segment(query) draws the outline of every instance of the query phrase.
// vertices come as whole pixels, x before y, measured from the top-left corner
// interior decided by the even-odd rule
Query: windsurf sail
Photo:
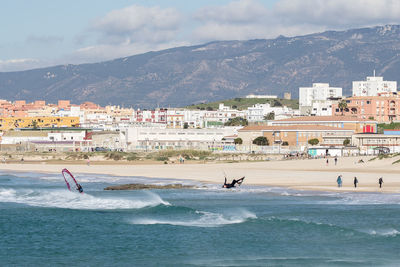
[[[68,189],[71,191],[75,189],[79,191],[81,193],[83,193],[83,190],[80,184],[79,185],[75,178],[72,174],[68,169],[64,168],[62,171],[62,174],[63,176]]]

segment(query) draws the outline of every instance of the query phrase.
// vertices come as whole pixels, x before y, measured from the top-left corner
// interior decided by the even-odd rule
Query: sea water
[[[85,190],[84,194],[68,191],[60,174],[18,173],[2,172],[0,176],[0,266],[351,266],[400,266],[400,194],[293,191],[281,188],[248,186],[244,183],[241,187],[229,190],[213,185],[162,179],[147,179],[139,177],[115,177],[100,175],[75,175]],[[106,186],[125,183],[151,183],[155,184],[182,183],[195,185],[198,189],[120,191],[103,191]]]

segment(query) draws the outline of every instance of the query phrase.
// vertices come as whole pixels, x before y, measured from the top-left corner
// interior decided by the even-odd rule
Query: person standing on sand
[[[337,183],[339,188],[342,187],[342,177],[340,174],[337,178]]]
[[[354,186],[356,189],[358,181],[357,177],[354,177]]]
[[[327,157],[326,161],[327,167],[329,164],[329,159]]]
[[[383,181],[383,177],[380,177],[378,182],[380,187],[381,189],[382,187]]]
[[[336,155],[334,159],[335,165],[337,165],[337,162],[338,160]]]

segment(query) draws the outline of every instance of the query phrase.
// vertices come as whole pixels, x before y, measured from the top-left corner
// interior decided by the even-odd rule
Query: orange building
[[[302,125],[280,126],[265,126],[260,125],[256,126],[248,126],[243,128],[238,131],[238,135],[243,141],[244,145],[251,144],[254,139],[260,136],[265,136],[268,140],[270,145],[287,143],[289,147],[307,146],[310,139],[318,139],[320,144],[323,144],[325,138],[334,136],[342,139],[351,138],[353,131],[348,129],[338,128],[329,126],[315,125]]]
[[[304,125],[319,125],[337,128],[340,128],[346,130],[351,130],[355,133],[371,133],[376,132],[377,128],[377,122],[372,119],[359,118],[356,116],[304,116],[302,117],[295,117],[287,119],[272,121],[271,124],[273,126],[281,126]]]
[[[337,115],[341,115],[342,113],[346,116],[355,116],[361,119],[368,119],[375,120],[381,123],[385,123],[400,120],[400,96],[396,94],[383,94],[379,96],[366,96],[350,97],[346,99],[347,107],[343,111],[339,109],[338,104],[332,104],[332,114]]]
[[[70,101],[68,100],[58,100],[58,108],[63,109],[65,109],[69,107],[70,105]]]

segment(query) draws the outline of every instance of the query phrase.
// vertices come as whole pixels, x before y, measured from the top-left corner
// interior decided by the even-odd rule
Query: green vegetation
[[[236,117],[232,119],[230,119],[223,125],[228,126],[247,126],[248,124],[248,120],[244,118],[240,117]]]
[[[275,118],[275,113],[273,112],[268,113],[265,117],[264,115],[264,120],[274,120]]]
[[[400,131],[400,123],[396,123],[392,122],[390,124],[382,123],[378,124],[378,127],[377,132],[379,133],[383,133],[385,129],[386,130],[390,130],[399,129]]]
[[[235,138],[234,141],[235,144],[242,144],[243,142],[243,140],[239,137],[237,138]]]
[[[281,145],[284,146],[288,146],[289,145],[287,141],[283,141]]]
[[[320,141],[316,138],[308,140],[308,143],[311,145],[317,145],[319,142]]]
[[[217,110],[220,103],[222,103],[227,106],[235,107],[239,110],[244,110],[256,104],[261,104],[270,103],[272,107],[282,106],[286,106],[290,107],[294,109],[299,109],[299,103],[297,99],[291,100],[283,99],[279,99],[251,98],[233,98],[235,99],[224,100],[208,103],[195,104],[184,107],[192,110],[198,109],[203,110]]]
[[[253,140],[253,144],[261,146],[268,146],[269,144],[269,142],[267,138],[263,136],[260,136],[258,137]]]
[[[341,100],[338,105],[338,106],[341,111],[341,112],[343,116],[343,112],[348,106],[346,100]]]
[[[343,141],[343,145],[346,146],[350,145],[350,140],[351,139],[347,138]]]

